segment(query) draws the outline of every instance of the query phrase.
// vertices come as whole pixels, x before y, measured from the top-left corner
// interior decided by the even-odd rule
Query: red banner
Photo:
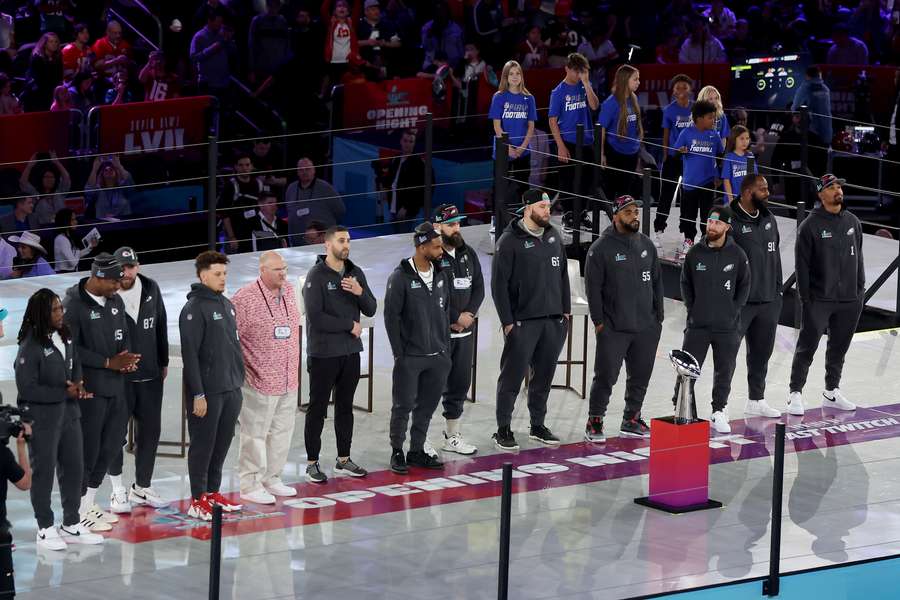
[[[20,163],[13,165],[6,165],[22,171],[27,162],[35,152],[55,151],[60,157],[69,155],[70,112],[65,111],[58,112],[39,112],[14,115],[0,116],[0,147],[0,163]]]
[[[343,127],[373,127],[378,130],[393,130],[423,127],[427,113],[432,112],[436,118],[448,114],[449,99],[452,93],[452,86],[448,83],[447,103],[437,104],[432,89],[432,80],[420,78],[408,78],[345,85],[344,89],[343,108]]]
[[[99,124],[99,152],[120,152],[133,153],[152,152],[164,149],[179,149],[186,145],[205,142],[209,131],[209,113],[212,97],[200,96],[157,101],[104,106],[97,109]]]

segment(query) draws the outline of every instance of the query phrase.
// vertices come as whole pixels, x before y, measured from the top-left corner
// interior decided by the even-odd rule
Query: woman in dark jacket
[[[54,291],[44,288],[33,294],[29,300],[18,337],[19,350],[14,364],[19,406],[28,408],[33,421],[30,448],[32,475],[31,500],[38,525],[37,547],[49,550],[64,550],[68,543],[97,544],[104,542],[102,536],[90,532],[91,524],[83,522],[79,514],[81,481],[84,467],[79,400],[90,401],[92,395],[84,390],[81,379],[81,366],[67,328],[64,324],[62,303]],[[54,472],[57,468],[64,522],[59,529],[55,528],[51,500]]]
[[[48,111],[52,103],[54,90],[63,82],[63,69],[59,36],[49,31],[41,37],[34,47],[28,72],[28,87],[25,99],[25,107],[28,112],[43,111]]]

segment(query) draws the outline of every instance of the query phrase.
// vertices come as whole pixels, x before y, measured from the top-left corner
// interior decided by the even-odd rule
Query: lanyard
[[[274,315],[265,295],[264,291],[262,290],[261,286],[257,280],[257,285],[262,297],[263,297],[265,303],[268,311],[273,321],[275,320]],[[286,300],[283,293],[282,293],[280,301],[284,302],[285,311],[284,312],[287,317],[287,309]]]

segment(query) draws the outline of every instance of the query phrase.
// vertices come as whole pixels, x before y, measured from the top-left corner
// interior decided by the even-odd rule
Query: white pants
[[[264,485],[277,482],[285,465],[291,445],[296,415],[296,392],[277,396],[263,394],[246,384],[242,389],[243,393],[243,404],[239,417],[240,428],[239,443],[239,460],[238,465],[241,493],[249,493],[259,490]]]

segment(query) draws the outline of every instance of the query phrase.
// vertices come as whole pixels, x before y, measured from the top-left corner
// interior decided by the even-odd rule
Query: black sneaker
[[[390,470],[397,474],[408,474],[408,468],[405,455],[402,449],[393,448],[390,463]]]
[[[532,426],[530,429],[529,438],[549,446],[557,446],[560,444],[560,440],[544,425]]]
[[[337,460],[334,469],[334,473],[343,474],[352,477],[364,477],[368,474],[367,470],[354,463],[352,459],[349,458],[345,461]]]
[[[620,433],[623,437],[642,438],[647,438],[650,434],[650,428],[639,414],[630,418],[624,417],[620,429]]]
[[[409,466],[436,470],[443,469],[444,465],[440,459],[434,456],[430,455],[423,451],[414,451],[410,450],[407,454],[407,462]]]
[[[602,443],[606,442],[606,437],[603,431],[603,418],[601,417],[595,416],[588,419],[585,431],[585,440],[594,443]]]
[[[327,483],[327,475],[322,471],[318,462],[315,463],[307,465],[306,472],[306,480],[312,483]]]
[[[513,433],[510,427],[507,426],[499,428],[497,432],[492,437],[498,449],[508,451],[515,451],[519,449],[519,446],[516,441]]]

